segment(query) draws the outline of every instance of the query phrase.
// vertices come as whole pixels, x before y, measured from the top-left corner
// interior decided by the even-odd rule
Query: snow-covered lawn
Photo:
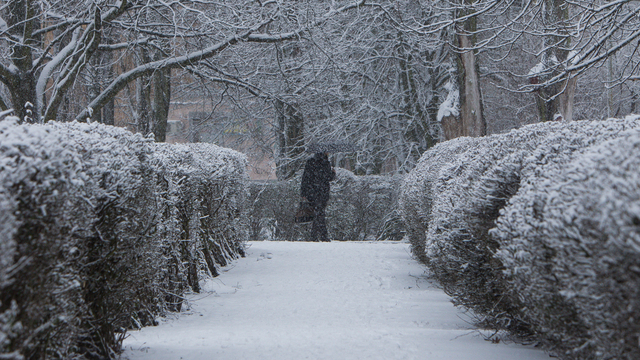
[[[162,322],[159,326],[132,332],[124,342],[125,350],[122,358],[137,359],[428,359],[521,360],[550,359],[542,350],[526,346],[485,341],[473,328],[467,316],[451,304],[448,297],[423,277],[424,268],[411,258],[408,244],[396,242],[342,242],[320,243],[290,242],[251,242],[246,258],[237,261],[220,276],[203,284],[204,292],[190,297],[191,309]]]

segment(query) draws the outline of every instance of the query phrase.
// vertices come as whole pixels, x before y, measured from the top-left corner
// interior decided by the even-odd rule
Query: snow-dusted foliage
[[[249,199],[247,203],[249,211],[250,238],[253,240],[285,240],[290,241],[299,240],[303,240],[300,227],[294,221],[295,212],[298,205],[299,197],[299,181],[290,180],[288,181],[250,181],[248,186],[249,192]]]
[[[326,211],[328,233],[331,240],[350,241],[382,239],[401,239],[404,234],[404,226],[398,214],[397,205],[401,176],[357,176],[344,168],[336,168],[336,179],[331,184],[331,195]],[[311,224],[296,224],[293,219],[300,202],[300,175],[288,181],[257,181],[250,184],[250,218],[252,233],[251,238],[257,240],[286,240],[290,241],[307,240]]]
[[[152,140],[119,128],[96,124],[64,123],[52,123],[47,126],[79,154],[87,177],[85,184],[87,201],[91,203],[89,213],[84,217],[92,220],[90,232],[83,240],[81,255],[84,299],[94,319],[90,320],[94,342],[108,344],[114,349],[120,342],[120,330],[152,324],[155,316],[163,311],[161,276],[163,239],[156,234],[156,225],[161,218],[162,210],[156,189],[159,176],[151,159],[155,147]]]
[[[15,207],[14,206],[6,193],[0,191],[0,288],[1,288],[9,284],[9,268],[13,261],[13,257],[16,249],[16,244],[13,238],[13,236],[16,230],[16,220],[14,215],[9,210]]]
[[[436,278],[453,298],[455,303],[467,306],[477,311],[490,314],[492,320],[501,320],[502,313],[506,313],[513,306],[501,297],[502,290],[498,265],[492,263],[492,254],[497,245],[486,236],[505,201],[518,189],[519,175],[514,171],[524,154],[534,149],[549,127],[545,125],[532,125],[503,134],[491,136],[477,140],[441,169],[432,187],[433,198],[426,231],[425,252],[426,263],[433,271]],[[509,325],[517,328],[517,322]]]
[[[83,300],[81,255],[84,239],[88,238],[93,221],[85,187],[89,176],[85,173],[81,154],[60,134],[50,127],[34,126],[15,126],[11,121],[2,121],[0,125],[0,193],[4,193],[5,200],[0,203],[3,221],[0,247],[3,251],[2,258],[2,282],[0,290],[0,325],[3,338],[0,342],[0,352],[12,354],[17,358],[46,357],[73,358],[71,347],[77,337],[87,337],[81,322],[87,318],[88,310]]]
[[[440,171],[455,159],[459,155],[478,142],[477,138],[462,137],[438,144],[422,156],[415,169],[406,176],[401,186],[401,194],[399,200],[399,206],[404,220],[407,225],[407,234],[412,247],[413,254],[422,261],[426,262],[425,246],[427,225],[429,224],[432,204],[436,195],[433,193],[434,183],[440,176]]]
[[[165,256],[169,258],[170,267],[166,271],[165,287],[170,290],[166,294],[173,305],[180,309],[181,298],[172,294],[180,294],[187,283],[195,291],[199,291],[199,279],[201,274],[217,276],[219,267],[228,265],[229,261],[244,253],[244,243],[248,236],[248,230],[244,214],[246,167],[246,158],[237,152],[210,144],[158,144],[154,155],[164,174],[163,184],[166,204],[162,230],[167,241],[165,245]]]
[[[149,139],[122,129],[98,124],[62,123],[52,122],[46,125],[19,125],[5,120],[0,126],[0,267],[0,351],[16,358],[48,358],[113,357],[117,353],[126,328],[152,324],[157,316],[168,310],[177,310],[189,277],[194,291],[198,290],[197,279],[206,255],[235,256],[242,251],[241,216],[245,162],[243,155],[214,147],[196,146],[187,151],[176,145],[174,155],[168,155],[174,148],[167,145],[161,147]],[[221,236],[227,240],[219,249],[204,250],[196,245],[194,253],[172,257],[174,249],[200,242],[194,241],[196,232],[205,239]],[[196,209],[188,214],[191,222],[186,230],[179,221],[182,208]],[[216,223],[206,225],[206,217],[212,217]],[[195,265],[195,272],[181,271]],[[235,232],[223,230],[234,225]],[[216,257],[215,264],[226,265]]]
[[[376,239],[399,240],[403,237],[405,230],[397,210],[397,205],[399,194],[399,185],[402,180],[402,176],[381,176],[377,175],[359,176],[345,169],[338,168],[336,179],[332,184],[330,201],[327,210],[329,232],[334,240],[372,240]]]
[[[640,134],[637,129],[639,121],[637,117],[626,121],[601,123],[601,129],[592,128],[591,136],[600,140],[608,138],[607,131],[629,127],[637,128],[621,134],[618,138],[601,143],[569,156],[569,147],[579,143],[578,137],[568,132],[563,135],[574,139],[568,145],[554,148],[556,159],[549,161],[549,154],[535,152],[527,163],[523,172],[530,173],[520,190],[503,210],[492,233],[502,246],[496,257],[504,264],[509,296],[520,302],[521,311],[534,330],[545,335],[544,339],[564,357],[574,359],[640,359],[639,332],[640,300],[640,178],[637,173],[640,163]]]
[[[576,275],[582,272],[589,274],[597,273],[596,268],[579,259],[576,253],[582,246],[574,241],[583,232],[593,234],[593,213],[583,212],[579,223],[567,203],[559,204],[558,195],[570,179],[581,191],[571,199],[577,204],[588,204],[588,195],[597,198],[602,203],[589,211],[601,213],[601,226],[609,226],[621,217],[606,208],[617,208],[617,202],[632,203],[637,197],[630,196],[634,179],[630,174],[609,181],[611,171],[602,169],[608,158],[602,155],[600,165],[584,160],[585,152],[603,153],[597,145],[622,136],[626,130],[640,128],[640,122],[636,117],[621,120],[611,119],[607,121],[533,124],[507,133],[474,140],[459,139],[438,145],[426,153],[418,166],[404,181],[401,204],[416,257],[424,261],[455,302],[479,313],[486,324],[519,332],[534,331],[549,343],[556,341],[573,350],[584,345],[578,358],[584,358],[586,353],[598,358],[603,350],[586,342],[587,337],[571,339],[576,333],[587,333],[595,339],[595,334],[589,332],[587,323],[596,324],[598,319],[584,320],[578,316],[582,308],[568,303],[567,298],[575,298],[577,282],[586,283]],[[587,183],[585,173],[613,186],[619,193],[616,198],[604,195],[612,192],[593,191],[594,185]],[[564,289],[559,287],[560,276],[550,269],[558,266],[556,254],[565,251],[563,280],[575,287]],[[557,218],[542,215],[550,210],[544,201],[558,204],[553,213]],[[626,216],[628,226],[633,225],[632,206]],[[556,239],[554,250],[546,243]],[[590,260],[601,263],[609,261],[601,258]],[[555,229],[555,233],[545,233],[547,227]],[[587,312],[596,310],[597,306],[592,304]],[[620,298],[631,295],[617,293]],[[499,230],[489,231],[497,225]],[[554,225],[544,224],[551,220]],[[595,317],[605,314],[590,314]]]

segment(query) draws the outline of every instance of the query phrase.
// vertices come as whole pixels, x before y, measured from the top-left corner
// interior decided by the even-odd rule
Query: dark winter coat
[[[313,157],[307,160],[303,174],[301,186],[301,196],[304,197],[315,206],[326,207],[330,194],[330,181],[335,180],[335,172],[332,168],[327,155],[323,153],[316,153]]]

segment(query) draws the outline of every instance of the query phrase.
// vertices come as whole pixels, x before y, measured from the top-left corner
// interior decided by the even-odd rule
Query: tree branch
[[[294,39],[313,26],[318,26],[337,14],[343,12],[365,5],[365,0],[359,0],[350,4],[337,9],[332,10],[327,13],[320,19],[300,28],[296,31],[274,35],[262,34],[253,34],[257,31],[273,21],[272,19],[265,20],[240,34],[229,37],[223,41],[202,50],[196,51],[183,56],[150,62],[136,67],[120,75],[80,113],[76,117],[76,121],[85,121],[95,111],[99,111],[108,101],[114,97],[130,82],[142,76],[151,74],[155,71],[170,68],[178,68],[195,65],[205,59],[215,56],[225,49],[242,41],[265,43],[279,42]]]
[[[4,64],[0,62],[0,81],[10,88],[12,87],[11,84],[16,81],[17,77],[15,73],[11,71],[11,69]]]
[[[128,48],[132,46],[148,44],[151,40],[148,38],[144,38],[135,41],[115,44],[101,44],[98,46],[98,50],[103,51],[113,51],[120,50]]]
[[[63,68],[59,77],[54,86],[52,95],[50,100],[43,115],[43,119],[56,119],[58,109],[68,88],[73,84],[78,74],[97,50],[102,38],[101,34],[103,22],[108,22],[116,18],[125,12],[128,6],[127,0],[121,0],[118,5],[109,10],[106,14],[102,14],[99,7],[95,7],[94,17],[92,22],[84,28],[84,32],[79,40],[72,42],[64,49],[66,56],[58,58],[53,64],[40,74],[38,81],[39,86],[37,90],[44,94],[44,85],[55,68],[67,61],[67,66]],[[75,48],[69,47],[73,43]]]
[[[275,35],[265,34],[251,34],[247,37],[247,41],[251,42],[268,43],[282,42],[282,41],[294,39],[298,37],[304,32],[313,27],[319,26],[337,14],[345,12],[352,9],[367,5],[365,4],[366,0],[359,0],[359,1],[349,4],[337,9],[330,11],[321,18],[293,32],[285,33]]]
[[[85,121],[90,114],[101,109],[110,99],[114,97],[130,82],[142,76],[150,74],[157,70],[183,67],[197,64],[201,60],[214,56],[226,48],[246,38],[255,29],[252,29],[242,34],[230,37],[221,42],[202,50],[171,59],[166,59],[150,62],[136,67],[120,75],[80,113],[76,116],[76,120],[81,121]]]

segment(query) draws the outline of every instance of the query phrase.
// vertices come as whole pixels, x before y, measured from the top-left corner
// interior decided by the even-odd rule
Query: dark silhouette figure
[[[310,241],[329,241],[326,225],[325,215],[325,211],[330,195],[330,181],[335,180],[335,170],[333,170],[329,161],[327,153],[318,152],[306,162],[302,178],[301,187],[301,196],[305,199],[310,202],[314,210],[314,217],[310,237]]]

